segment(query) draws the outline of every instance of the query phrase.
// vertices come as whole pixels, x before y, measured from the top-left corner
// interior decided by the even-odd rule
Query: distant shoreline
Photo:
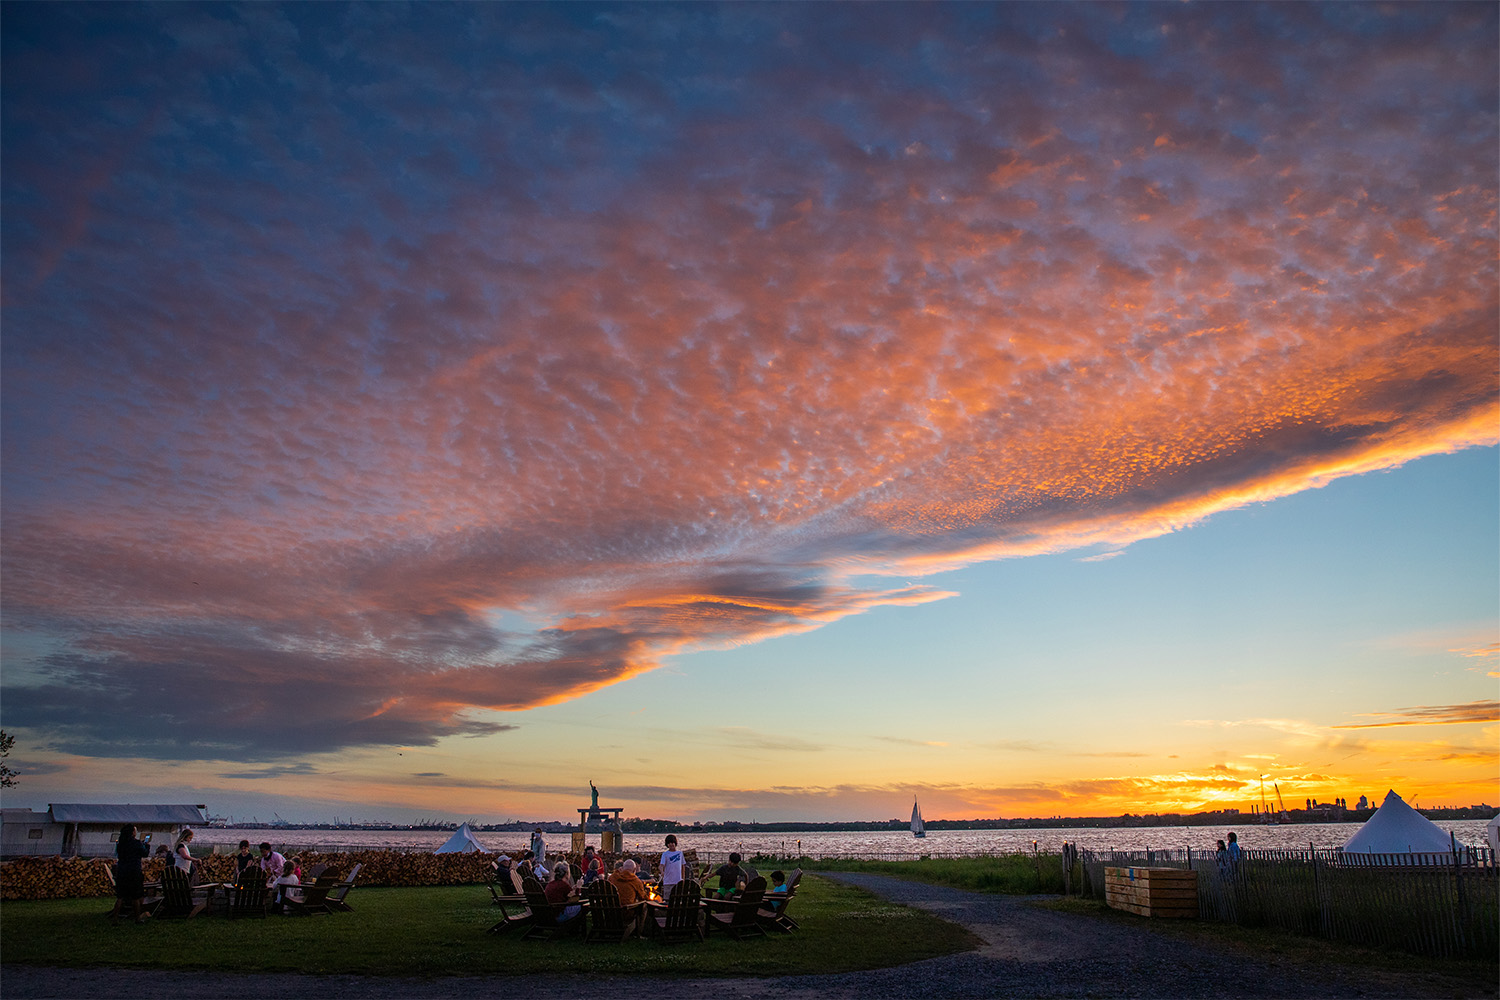
[[[1259,813],[1219,812],[1186,814],[1128,814],[1106,817],[997,818],[962,820],[926,820],[926,830],[1096,829],[1215,826],[1253,827],[1263,825]],[[622,822],[623,834],[695,833],[875,832],[907,829],[908,820],[823,822],[797,821],[702,823],[686,824],[667,820],[633,819]],[[336,824],[300,823],[234,823],[208,824],[205,829],[357,831],[453,831],[460,822]],[[1279,825],[1342,823],[1364,823],[1374,814],[1375,808],[1341,810],[1336,813],[1317,810],[1289,810]],[[545,832],[571,832],[582,828],[575,822],[547,821],[517,821],[495,824],[468,823],[475,832],[528,832],[539,827]],[[1417,811],[1431,820],[1488,820],[1496,814],[1497,807],[1483,804],[1469,807],[1422,809]]]

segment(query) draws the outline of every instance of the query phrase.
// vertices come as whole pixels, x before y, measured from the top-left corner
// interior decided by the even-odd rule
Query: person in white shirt
[[[665,849],[660,858],[661,895],[664,900],[669,899],[673,887],[688,876],[685,855],[677,849],[677,838],[669,834],[665,839]]]
[[[194,830],[185,827],[180,833],[173,852],[173,859],[176,867],[191,876],[194,869],[194,862],[189,849],[190,844],[194,836]]]
[[[282,874],[274,881],[273,886],[276,891],[275,904],[278,910],[284,910],[288,901],[300,902],[303,898],[300,889],[290,888],[301,884],[294,865],[287,865]]]

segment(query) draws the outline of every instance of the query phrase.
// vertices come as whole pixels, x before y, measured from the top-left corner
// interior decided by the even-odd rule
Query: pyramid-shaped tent
[[[434,853],[459,853],[488,852],[488,850],[476,840],[469,825],[466,821],[461,825],[450,839],[443,845],[435,850]]]
[[[1390,790],[1378,810],[1343,846],[1345,853],[1392,854],[1450,852],[1452,845],[1450,835],[1408,805],[1394,790]]]

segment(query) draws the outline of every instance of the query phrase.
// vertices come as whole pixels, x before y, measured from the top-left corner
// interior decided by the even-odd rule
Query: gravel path
[[[608,997],[612,1000],[659,1000],[664,997],[764,1000],[771,998],[1046,998],[1121,997],[1158,998],[1303,997],[1310,998],[1495,996],[1447,979],[1302,965],[1254,958],[1199,944],[1188,944],[1156,934],[1148,922],[1126,925],[1040,909],[1023,897],[987,895],[863,874],[833,873],[826,876],[929,911],[969,928],[986,943],[975,951],[886,969],[839,974],[737,979],[547,976],[402,979],[349,976],[253,975],[135,970],[63,969],[17,966],[0,969],[0,995],[6,999],[55,998],[197,1000],[278,1000],[282,998],[408,998],[428,1000],[520,995],[530,998]]]

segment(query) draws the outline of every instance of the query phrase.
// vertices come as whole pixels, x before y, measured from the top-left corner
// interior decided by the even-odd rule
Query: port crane
[[[1267,775],[1260,775],[1260,782],[1261,806],[1261,823],[1269,825],[1278,825],[1279,818],[1273,815],[1270,809],[1264,788],[1264,781]],[[1283,807],[1281,815],[1285,816],[1285,811]],[[1276,785],[1273,781],[1273,789]],[[1279,800],[1279,790],[1277,793]]]

